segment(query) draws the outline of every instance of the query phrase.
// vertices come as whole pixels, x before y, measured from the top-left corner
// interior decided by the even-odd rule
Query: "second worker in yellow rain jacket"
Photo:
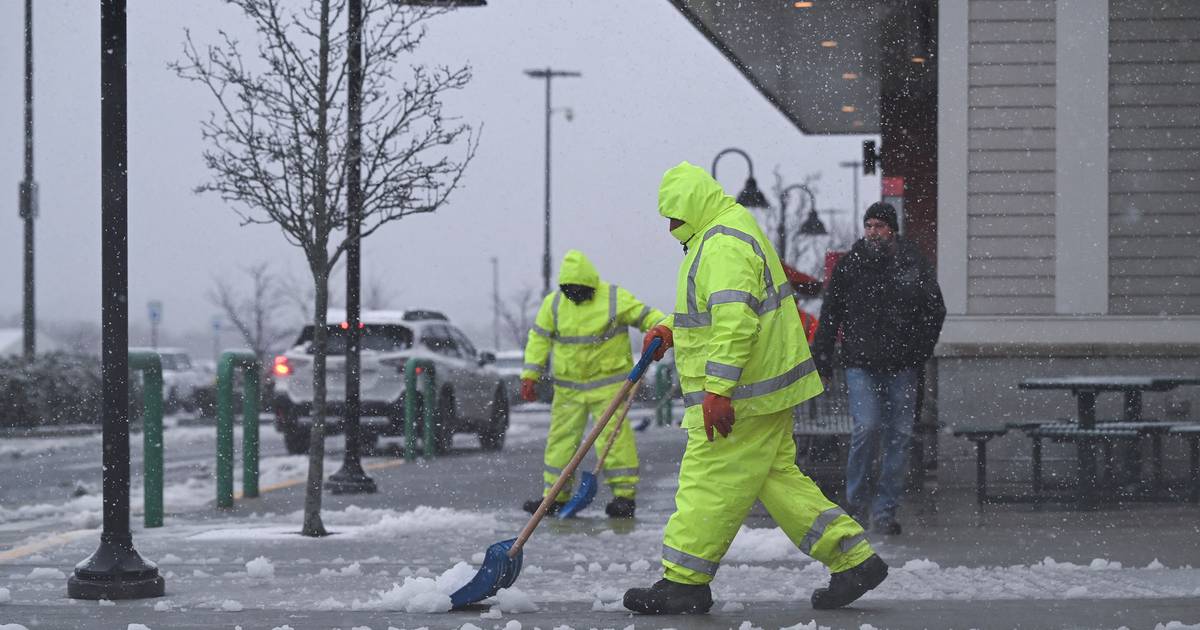
[[[794,407],[823,392],[790,287],[777,254],[751,214],[729,197],[705,170],[685,162],[665,172],[659,192],[658,209],[686,252],[678,273],[675,314],[646,335],[644,346],[657,336],[673,348],[684,399],[687,444],[680,468],[675,511],[666,525],[662,549],[664,578],[649,588],[629,589],[623,605],[637,612],[651,614],[704,613],[713,605],[709,585],[751,507],[759,500],[798,549],[826,565],[834,573],[829,587],[813,592],[813,608],[832,608],[846,605],[883,581],[888,567],[873,551],[860,525],[823,495],[815,483],[797,468],[792,433]]]
[[[538,312],[526,344],[522,376],[522,398],[532,400],[534,382],[551,364],[554,387],[550,426],[544,456],[543,497],[549,490],[579,446],[589,416],[599,417],[616,394],[633,365],[628,327],[633,326],[644,332],[666,318],[663,312],[645,305],[625,289],[601,280],[594,266],[581,252],[572,249],[564,257],[559,272],[559,289],[546,296]],[[632,431],[627,421],[622,426],[603,466],[604,481],[610,486],[614,499],[605,507],[609,516],[629,518],[634,514],[639,461]],[[551,506],[554,512],[571,497],[569,484]],[[597,451],[606,443],[616,422],[612,422],[598,438]],[[541,501],[532,500],[523,505],[527,511],[534,512]]]

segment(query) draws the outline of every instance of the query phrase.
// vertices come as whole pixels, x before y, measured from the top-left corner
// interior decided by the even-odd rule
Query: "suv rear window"
[[[413,331],[405,326],[386,324],[365,324],[362,330],[361,339],[361,349],[367,351],[392,352],[411,348],[413,343]],[[328,330],[328,355],[342,355],[346,353],[347,331],[336,325],[329,325]],[[311,346],[313,326],[305,326],[295,345]],[[311,347],[306,347],[308,352],[312,352]]]

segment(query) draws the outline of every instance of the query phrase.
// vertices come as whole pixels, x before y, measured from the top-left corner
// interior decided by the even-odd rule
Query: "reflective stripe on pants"
[[[688,429],[688,442],[680,469],[675,511],[665,528],[663,563],[667,580],[687,584],[705,584],[711,581],[718,565],[756,500],[761,501],[772,517],[798,548],[836,572],[854,567],[874,553],[860,526],[825,497],[813,481],[797,469],[792,431],[792,409],[768,415],[739,418],[730,436],[709,443],[702,428]]]
[[[583,392],[556,387],[551,409],[551,421],[544,455],[543,494],[547,493],[557,479],[560,471],[568,464],[582,440],[589,416],[594,420],[599,419],[622,385],[617,384]],[[602,475],[615,496],[635,498],[639,461],[633,432],[627,418],[604,464]],[[616,423],[614,416],[596,441],[594,448],[597,454],[603,449]],[[574,485],[567,485],[555,500],[566,501],[572,496]]]

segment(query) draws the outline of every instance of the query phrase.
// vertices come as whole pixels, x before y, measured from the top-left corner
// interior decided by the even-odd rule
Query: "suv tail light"
[[[280,356],[276,356],[274,360],[273,373],[276,377],[284,377],[288,376],[293,372],[292,367],[289,363],[287,357],[282,355]]]

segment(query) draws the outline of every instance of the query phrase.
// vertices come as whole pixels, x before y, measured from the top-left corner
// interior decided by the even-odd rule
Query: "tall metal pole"
[[[361,95],[363,79],[362,62],[362,0],[349,0],[347,5],[348,33],[347,133],[346,154],[348,228],[347,258],[346,329],[347,341],[345,365],[345,405],[344,409],[345,441],[344,458],[341,470],[330,476],[325,485],[332,493],[374,493],[377,485],[364,471],[361,464],[360,378],[361,370],[361,317],[360,308],[361,262],[360,243],[362,208],[361,169]]]
[[[33,45],[32,0],[25,1],[24,43],[25,66],[24,81],[24,177],[20,185],[19,213],[24,223],[23,342],[23,351],[25,359],[32,359],[36,351],[36,337],[34,267],[34,221],[36,214],[36,184],[34,180],[33,163]]]
[[[498,259],[495,255],[490,258],[492,266],[493,292],[493,335],[494,341],[493,346],[495,350],[499,351],[500,347],[499,322],[499,306],[500,302],[498,288]]]
[[[776,247],[780,261],[787,264],[787,241],[786,218],[787,211],[786,204],[786,197],[780,199],[779,216],[776,238],[777,242]]]
[[[543,277],[543,294],[549,294],[551,285],[551,132],[551,118],[553,111],[551,104],[551,82],[554,77],[579,77],[582,73],[571,71],[559,71],[548,67],[544,69],[524,71],[528,76],[545,80],[545,162],[544,201],[544,248],[542,265]]]
[[[165,584],[155,564],[144,560],[133,547],[129,521],[130,465],[128,402],[127,167],[126,0],[101,0],[101,46],[102,218],[102,265],[103,525],[99,548],[89,558],[78,564],[68,582],[68,597],[79,599],[133,599],[163,596]]]

